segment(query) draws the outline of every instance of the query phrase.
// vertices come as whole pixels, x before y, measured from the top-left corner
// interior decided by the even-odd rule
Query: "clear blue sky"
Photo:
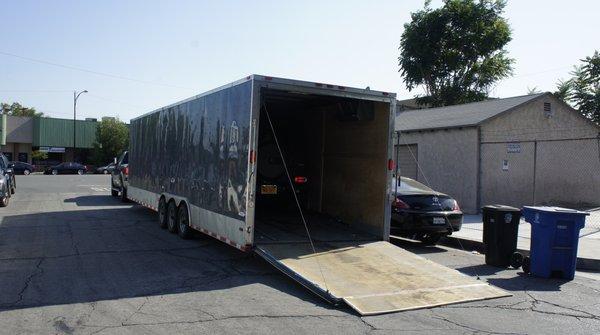
[[[398,46],[404,23],[410,19],[410,13],[424,6],[422,0],[382,1],[85,1],[2,1],[2,18],[0,22],[0,101],[8,102],[17,101],[55,117],[72,117],[72,91],[86,89],[91,93],[80,98],[78,105],[78,117],[117,116],[126,121],[148,111],[255,73],[397,92],[399,99],[412,97],[416,91],[409,92],[404,88],[397,66]],[[558,78],[566,78],[577,61],[600,48],[600,2],[590,0],[552,1],[512,1],[508,3],[505,14],[513,30],[513,40],[508,46],[510,56],[516,59],[515,76],[498,84],[491,94],[502,97],[525,94],[529,87],[552,91]],[[124,80],[29,61],[1,54],[11,54],[167,86]],[[433,1],[432,6],[438,6],[442,1]]]

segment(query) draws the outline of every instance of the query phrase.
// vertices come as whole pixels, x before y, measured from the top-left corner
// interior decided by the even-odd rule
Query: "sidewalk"
[[[600,226],[591,227],[587,224],[580,232],[580,236],[578,250],[577,269],[600,271]],[[444,243],[454,246],[461,244],[466,250],[477,250],[483,252],[483,244],[482,240],[483,232],[483,225],[481,215],[465,215],[461,231],[453,233]],[[521,219],[519,227],[517,246],[518,251],[527,254],[529,253],[531,228],[530,224]],[[588,218],[589,222],[600,222],[600,210],[592,213]],[[456,242],[460,240],[460,244]]]

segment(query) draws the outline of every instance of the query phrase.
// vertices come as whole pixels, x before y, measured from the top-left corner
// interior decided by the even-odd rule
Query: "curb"
[[[473,240],[469,239],[461,238],[454,236],[448,236],[441,240],[440,240],[439,244],[458,249],[464,249],[468,251],[475,250],[482,254],[485,254],[485,247],[482,241]],[[600,271],[600,259],[594,259],[577,257],[576,270],[583,270]],[[529,250],[517,248],[517,251],[527,256],[529,255]]]

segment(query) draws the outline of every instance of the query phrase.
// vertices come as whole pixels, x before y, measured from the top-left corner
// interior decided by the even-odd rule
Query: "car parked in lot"
[[[120,195],[123,202],[127,202],[128,173],[129,172],[128,165],[128,151],[124,151],[117,161],[115,167],[111,173],[111,195],[116,197]]]
[[[14,162],[10,162],[9,167],[13,167],[12,168],[15,174],[19,174],[28,175],[33,172],[35,171],[35,165],[30,164],[25,162],[13,161]]]
[[[47,167],[44,172],[44,174],[50,174],[54,175],[63,174],[77,174],[82,175],[87,172],[87,167],[83,164],[72,162],[65,162],[54,166]]]
[[[95,172],[98,174],[111,174],[114,169],[116,164],[115,163],[112,163],[96,168]]]
[[[460,231],[463,220],[463,214],[457,201],[446,194],[434,190],[412,179],[405,177],[401,177],[400,182],[392,185],[392,191],[395,192],[395,199],[392,204],[391,223],[391,227],[392,233],[396,233],[403,236],[419,240],[426,244],[436,244],[442,236],[450,235],[455,231]]]
[[[0,207],[5,207],[8,205],[10,197],[15,193],[16,189],[16,180],[14,176],[14,172],[8,160],[4,154],[0,154]]]

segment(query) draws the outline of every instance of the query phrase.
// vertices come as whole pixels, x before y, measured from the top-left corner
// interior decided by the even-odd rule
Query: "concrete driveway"
[[[0,333],[7,334],[191,334],[240,333],[263,334],[364,334],[368,333],[451,334],[477,333],[528,334],[570,333],[575,334],[598,334],[600,330],[600,281],[578,276],[571,282],[530,278],[512,270],[501,270],[483,265],[483,256],[443,247],[423,247],[408,241],[394,240],[397,244],[432,260],[485,280],[512,293],[513,297],[429,309],[361,318],[345,306],[332,307],[279,273],[253,254],[246,254],[213,239],[201,236],[187,241],[158,228],[155,213],[133,204],[124,204],[109,195],[109,176],[32,176],[17,176],[18,189],[9,206],[0,210]]]

